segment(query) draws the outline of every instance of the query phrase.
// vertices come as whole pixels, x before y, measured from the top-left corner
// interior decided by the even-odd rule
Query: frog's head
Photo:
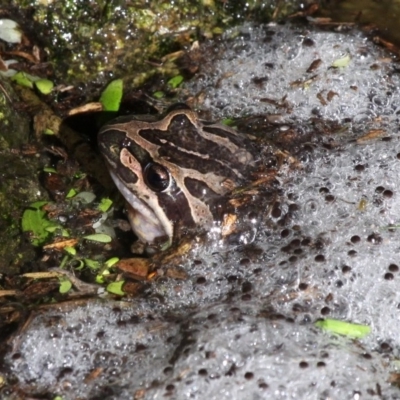
[[[128,203],[128,215],[133,230],[141,241],[149,245],[156,245],[161,248],[167,248],[176,236],[184,234],[197,226],[207,231],[223,213],[221,199],[242,183],[246,171],[254,162],[254,156],[244,147],[245,139],[234,130],[223,125],[204,122],[199,120],[195,112],[187,108],[179,108],[171,111],[161,119],[130,117],[120,117],[102,128],[98,137],[100,150],[105,158],[112,177],[116,185]]]

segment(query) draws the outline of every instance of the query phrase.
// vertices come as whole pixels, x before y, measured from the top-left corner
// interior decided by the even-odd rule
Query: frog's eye
[[[143,177],[146,184],[150,189],[156,192],[163,192],[169,187],[171,179],[169,171],[163,166],[159,164],[155,163],[149,163],[144,170]]]

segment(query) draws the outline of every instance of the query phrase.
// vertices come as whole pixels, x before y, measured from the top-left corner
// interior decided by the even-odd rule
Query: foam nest
[[[248,24],[227,32],[222,40],[210,44],[216,57],[204,64],[198,77],[186,86],[186,92],[193,96],[203,93],[202,109],[215,119],[253,115],[279,115],[280,130],[289,124],[311,131],[315,119],[334,122],[341,128],[333,139],[340,144],[332,148],[315,145],[310,156],[301,160],[302,168],[288,176],[281,174],[282,191],[281,212],[275,215],[275,229],[262,228],[251,246],[227,252],[207,253],[198,248],[184,267],[191,275],[184,281],[165,280],[150,288],[146,298],[127,303],[94,301],[71,308],[63,306],[38,313],[7,355],[5,362],[18,379],[20,387],[33,394],[58,393],[66,398],[130,399],[134,398],[283,399],[297,398],[312,399],[400,398],[398,383],[400,328],[400,276],[399,187],[400,147],[398,130],[400,105],[399,66],[391,55],[375,45],[359,31],[329,32],[310,27],[287,25],[256,26]],[[362,340],[329,334],[315,327],[314,321],[326,317],[371,326],[371,333]],[[373,140],[355,140],[372,132],[380,132]]]

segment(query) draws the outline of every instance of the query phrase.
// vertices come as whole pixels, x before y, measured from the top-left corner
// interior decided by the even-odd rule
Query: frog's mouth
[[[110,171],[111,176],[116,186],[127,202],[128,218],[133,231],[141,242],[150,245],[155,244],[163,249],[169,247],[172,241],[172,229],[170,224],[164,223],[162,222],[163,218],[158,215],[148,204],[139,198],[130,190],[126,186],[114,173]]]

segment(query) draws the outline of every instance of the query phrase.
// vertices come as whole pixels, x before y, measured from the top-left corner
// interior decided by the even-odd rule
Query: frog
[[[138,239],[135,249],[150,255],[170,249],[173,244],[187,238],[202,235],[208,238],[208,242],[213,244],[213,248],[230,248],[251,243],[256,235],[260,224],[277,195],[279,163],[282,153],[272,143],[259,143],[258,139],[221,123],[201,119],[196,112],[184,104],[178,104],[168,109],[163,115],[121,116],[102,127],[98,135],[98,145],[114,183],[126,201],[127,216],[133,231]]]

